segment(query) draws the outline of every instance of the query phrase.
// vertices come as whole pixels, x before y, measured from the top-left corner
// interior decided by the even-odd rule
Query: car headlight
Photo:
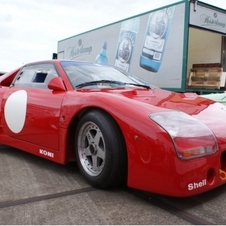
[[[218,145],[215,137],[211,130],[208,127],[198,120],[182,112],[176,111],[168,111],[166,112],[154,113],[149,115],[149,117],[162,127],[165,131],[166,130],[171,137],[175,146],[176,151],[179,158],[184,159],[190,159],[210,155],[215,154],[218,150]]]

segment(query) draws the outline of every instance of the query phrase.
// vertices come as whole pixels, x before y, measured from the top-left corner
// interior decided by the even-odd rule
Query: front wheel
[[[126,151],[123,137],[121,132],[114,120],[107,114],[101,111],[97,110],[93,110],[85,114],[78,123],[75,135],[75,145],[76,157],[79,168],[81,172],[90,184],[95,187],[100,188],[105,188],[113,186],[125,181],[126,173]]]

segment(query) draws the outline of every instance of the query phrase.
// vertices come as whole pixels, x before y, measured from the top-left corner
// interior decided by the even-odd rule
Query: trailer
[[[181,92],[195,92],[198,94],[219,93],[225,91],[226,66],[226,10],[195,0],[183,0],[178,2],[122,20],[58,41],[57,54],[58,59],[67,59],[94,62],[102,64],[106,64],[114,66],[121,70],[137,76],[161,88]]]

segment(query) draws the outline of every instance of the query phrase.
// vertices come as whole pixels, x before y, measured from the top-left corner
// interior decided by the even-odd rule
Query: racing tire
[[[127,169],[126,158],[126,152],[125,143],[121,131],[115,121],[106,113],[102,111],[98,110],[92,110],[85,114],[81,119],[76,127],[75,138],[75,144],[76,158],[79,169],[81,173],[86,179],[91,186],[98,188],[107,188],[115,186],[125,182]]]

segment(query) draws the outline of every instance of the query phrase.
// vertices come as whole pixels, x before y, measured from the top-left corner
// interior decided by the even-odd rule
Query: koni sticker
[[[54,158],[54,153],[41,149],[39,149],[39,154],[52,158]]]

